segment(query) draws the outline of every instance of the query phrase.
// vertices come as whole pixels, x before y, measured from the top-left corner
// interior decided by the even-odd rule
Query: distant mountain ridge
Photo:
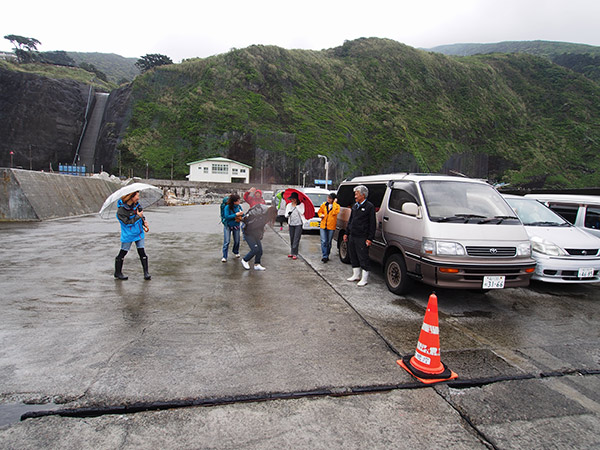
[[[485,44],[475,43],[461,43],[437,46],[425,50],[442,53],[447,55],[464,56],[468,56],[478,54],[501,53],[526,53],[538,56],[552,57],[564,53],[571,53],[588,54],[592,56],[600,56],[600,47],[584,44],[571,43],[552,41],[534,40],[536,41],[507,41],[496,43],[489,43]]]
[[[438,46],[425,50],[452,56],[469,56],[481,54],[502,53],[525,53],[546,58],[557,64],[582,74],[595,81],[600,83],[600,47],[584,44],[535,40],[537,41],[509,41],[485,44],[471,43],[462,43]]]

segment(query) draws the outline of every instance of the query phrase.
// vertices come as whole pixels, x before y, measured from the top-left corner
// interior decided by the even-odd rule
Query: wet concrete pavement
[[[9,413],[0,429],[0,445],[5,448],[61,447],[94,448],[184,447],[201,448],[365,448],[495,447],[499,448],[596,447],[600,430],[600,338],[598,286],[548,286],[535,283],[532,288],[494,291],[484,295],[460,291],[439,291],[442,360],[460,375],[457,381],[425,388],[395,364],[399,356],[414,352],[430,289],[419,284],[404,298],[389,293],[378,271],[374,270],[369,285],[361,289],[345,281],[351,270],[334,257],[327,265],[320,262],[318,234],[302,236],[299,261],[288,260],[287,232],[268,229],[263,242],[265,272],[247,271],[231,255],[228,263],[220,263],[222,238],[217,205],[152,209],[146,213],[152,228],[145,241],[153,280],[145,282],[135,250],[126,257],[124,271],[130,278],[122,283],[112,278],[113,262],[118,249],[118,223],[91,216],[28,224],[0,223],[0,317],[0,349],[1,411]],[[23,411],[23,402],[43,417],[16,422],[15,415]],[[89,417],[43,416],[51,408]]]

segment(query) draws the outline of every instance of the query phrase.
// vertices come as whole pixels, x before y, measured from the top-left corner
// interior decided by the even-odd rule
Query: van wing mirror
[[[421,218],[420,209],[420,207],[415,203],[411,202],[407,202],[402,205],[402,213],[420,218]]]

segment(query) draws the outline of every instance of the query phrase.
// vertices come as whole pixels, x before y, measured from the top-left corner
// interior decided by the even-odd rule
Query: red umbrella
[[[290,202],[290,196],[294,191],[298,196],[299,200],[304,206],[305,211],[304,215],[307,220],[309,220],[315,217],[315,209],[313,204],[309,197],[308,197],[303,193],[297,190],[298,189],[289,188],[284,191],[283,196],[286,202]]]

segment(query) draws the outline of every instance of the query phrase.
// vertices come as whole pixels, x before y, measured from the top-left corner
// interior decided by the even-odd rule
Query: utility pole
[[[301,171],[303,181],[302,182],[302,187],[305,187],[305,180],[307,173],[306,171]]]
[[[320,158],[324,158],[325,162],[325,189],[328,189],[328,159],[326,156],[322,155],[319,154],[318,157]]]
[[[12,151],[10,151],[10,167],[13,168],[13,158],[14,152]]]

